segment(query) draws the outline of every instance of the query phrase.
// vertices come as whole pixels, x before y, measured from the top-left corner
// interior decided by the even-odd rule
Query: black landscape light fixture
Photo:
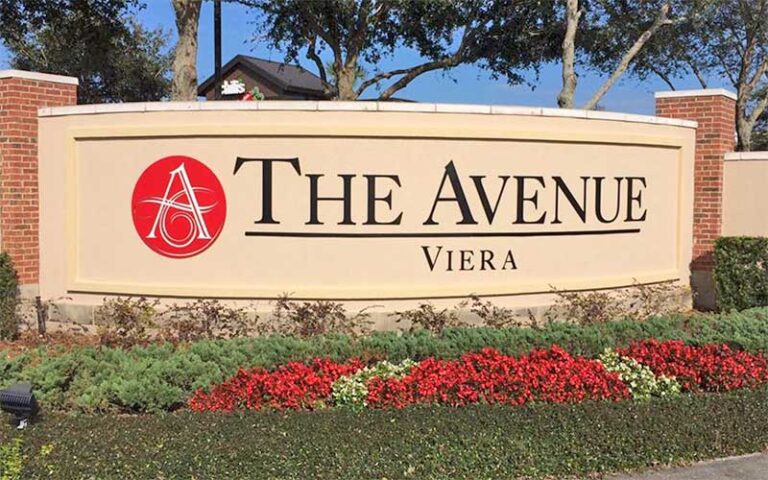
[[[23,429],[28,425],[29,419],[38,413],[39,407],[33,393],[31,384],[27,383],[16,383],[6,389],[0,391],[0,409],[15,416],[15,419],[18,429]]]

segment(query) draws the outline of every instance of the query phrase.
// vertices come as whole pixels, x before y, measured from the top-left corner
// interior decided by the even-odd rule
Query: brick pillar
[[[35,295],[37,290],[39,263],[38,225],[39,217],[37,138],[38,131],[37,108],[77,104],[77,78],[15,70],[0,71],[0,248],[11,255],[19,275],[23,295]]]
[[[714,241],[721,235],[724,154],[734,151],[736,145],[735,122],[736,94],[722,89],[699,90],[660,92],[656,94],[656,116],[698,121],[694,170],[693,255],[691,266],[692,275],[691,282],[696,295],[696,307],[708,309],[715,308],[716,302],[712,277]]]

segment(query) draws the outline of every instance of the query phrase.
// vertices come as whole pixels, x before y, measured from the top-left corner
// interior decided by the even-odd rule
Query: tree
[[[768,105],[766,74],[768,70],[768,25],[765,20],[768,16],[768,0],[720,0],[706,24],[707,31],[702,33],[709,55],[705,60],[710,64],[733,85],[737,92],[736,117],[738,140],[738,149],[746,151],[752,150],[752,133],[757,121]]]
[[[183,101],[192,101],[197,99],[197,70],[196,66],[197,58],[198,34],[199,19],[202,0],[171,0],[175,13],[178,39],[173,62],[173,71],[172,100]]]
[[[703,89],[708,87],[708,76],[714,66],[711,56],[707,54],[707,47],[703,43],[702,33],[707,27],[706,22],[717,7],[717,2],[712,0],[703,0],[687,1],[676,2],[675,7],[679,12],[675,22],[656,33],[653,42],[649,42],[631,65],[630,73],[641,80],[646,80],[655,75],[665,82],[672,91],[676,89],[675,81],[684,75],[693,74]]]
[[[97,103],[158,100],[168,95],[170,58],[167,52],[167,37],[161,30],[146,30],[136,21],[134,15],[141,6],[136,0],[0,0],[0,38],[11,53],[11,64],[15,68],[73,76],[79,78],[78,103]]]
[[[504,76],[511,83],[523,83],[525,70],[535,70],[554,54],[552,33],[543,29],[540,21],[550,2],[538,0],[432,0],[427,2],[404,0],[239,0],[259,10],[258,30],[274,48],[286,50],[287,61],[297,62],[301,51],[314,64],[326,86],[326,95],[343,100],[356,100],[373,86],[380,91],[378,99],[387,100],[426,72],[447,71],[461,64],[475,64],[490,71],[495,76]],[[411,66],[385,71],[376,68],[380,60],[393,54],[398,47],[412,48],[423,58],[422,62]],[[330,72],[326,69],[323,57],[326,53],[330,58]]]
[[[751,131],[750,142],[750,150],[755,151],[768,151],[768,109],[764,109],[760,115],[757,118]],[[768,84],[766,84],[761,86],[759,90],[753,94],[753,101],[758,102],[762,99],[768,96]]]
[[[671,36],[658,43],[637,65],[637,73],[642,77],[655,73],[674,89],[674,80],[686,74],[693,73],[703,88],[708,88],[707,76],[714,74],[723,79],[735,89],[737,94],[736,117],[739,150],[749,151],[755,147],[752,143],[753,132],[763,124],[758,121],[768,105],[768,22],[768,0],[681,0],[684,9],[695,13],[677,27],[677,31]]]
[[[768,151],[768,120],[761,116],[758,120],[752,133],[751,142],[752,148],[756,151]]]
[[[563,108],[574,108],[577,83],[576,64],[578,59],[608,76],[582,108],[590,110],[595,108],[603,97],[628,70],[643,50],[660,31],[676,22],[671,17],[672,0],[651,0],[637,1],[615,0],[563,0],[564,4],[559,10],[557,15],[564,24],[561,47],[562,77],[562,87],[558,97],[558,105]]]

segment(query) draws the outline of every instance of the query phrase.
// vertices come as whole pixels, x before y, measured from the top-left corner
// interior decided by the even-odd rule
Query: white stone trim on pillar
[[[74,77],[37,72],[33,72],[21,70],[15,70],[0,70],[0,79],[11,78],[17,78],[55,83],[59,83],[73,85],[79,85],[79,81],[78,78]]]
[[[676,98],[691,97],[714,96],[724,96],[736,100],[737,98],[737,94],[726,89],[720,88],[713,89],[683,90],[665,91],[655,92],[655,99],[664,98]]]

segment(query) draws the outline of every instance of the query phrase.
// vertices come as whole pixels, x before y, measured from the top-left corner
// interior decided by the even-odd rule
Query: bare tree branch
[[[725,58],[719,53],[717,53],[716,56],[721,66],[723,71],[730,81],[734,87],[734,88],[738,88],[739,82],[733,75]]]
[[[375,83],[365,82],[361,86],[362,89],[363,85],[367,88],[373,84],[396,75],[404,75],[381,93],[378,100],[387,100],[395,93],[409,85],[418,76],[430,71],[454,67],[458,65],[467,58],[468,52],[477,32],[472,26],[477,16],[477,11],[474,11],[466,23],[459,46],[453,54],[436,60],[429,61],[417,66],[406,69],[395,70],[377,75],[370,80],[380,77]]]
[[[751,89],[749,85],[751,82],[749,77],[753,64],[755,53],[756,43],[755,39],[751,37],[744,51],[744,53],[741,57],[741,61],[738,76],[738,84],[737,88],[740,93],[744,92],[748,98]]]
[[[380,73],[361,83],[356,92],[359,97],[363,92],[370,87],[382,81],[390,78],[394,76],[402,75],[408,73],[412,68],[406,68],[404,69],[398,69],[387,72]]]
[[[461,55],[458,51],[457,54],[437,60],[424,63],[418,66],[407,69],[405,75],[379,95],[379,100],[387,100],[396,92],[404,88],[417,77],[422,74],[433,70],[449,68],[458,65],[461,60]]]
[[[742,39],[739,34],[740,32],[736,29],[734,25],[729,25],[730,34],[739,41],[733,43],[733,48],[735,48],[739,55],[743,57],[745,55],[745,51],[742,47]],[[746,44],[748,39],[743,39],[743,42]]]
[[[751,129],[768,106],[768,94],[765,94],[761,100],[756,104],[748,119]]]
[[[685,61],[689,66],[691,70],[694,74],[702,87],[702,88],[707,89],[708,85],[701,71],[696,64],[690,57],[686,57]]]
[[[746,91],[747,96],[750,96],[755,89],[765,73],[768,71],[768,56],[765,56],[758,67],[754,75],[745,85]]]
[[[329,83],[326,70],[321,58],[317,53],[316,46],[317,36],[313,36],[310,40],[309,38],[310,44],[307,49],[306,58],[312,61],[316,65],[320,77],[323,83],[323,89],[325,94],[329,96],[333,94],[332,88]]]
[[[621,60],[614,71],[606,81],[602,84],[589,101],[585,104],[583,108],[589,110],[594,109],[602,98],[619,79],[627,69],[631,62],[641,50],[651,37],[662,27],[674,23],[667,17],[670,9],[670,4],[667,2],[661,7],[657,16],[653,23],[635,42],[625,53]]]
[[[671,79],[669,76],[654,66],[652,64],[649,68],[663,81],[669,86],[672,91],[676,90],[676,88]]]

